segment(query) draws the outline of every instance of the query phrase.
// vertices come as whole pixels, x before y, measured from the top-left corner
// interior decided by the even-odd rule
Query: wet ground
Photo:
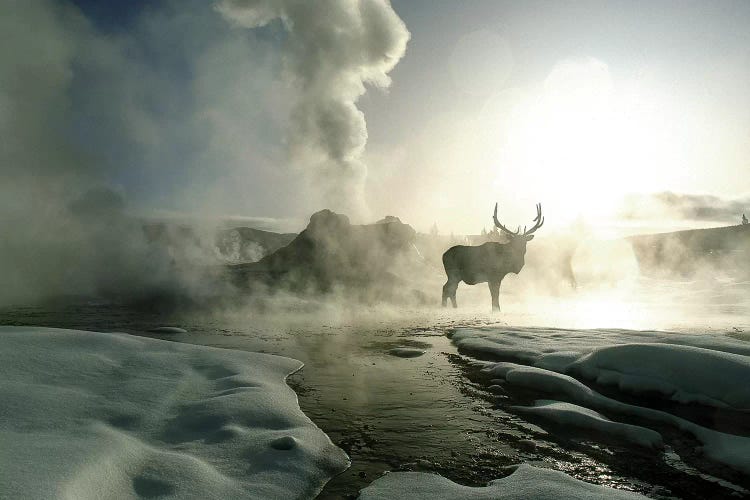
[[[302,360],[306,366],[288,379],[299,395],[300,407],[353,459],[351,468],[330,481],[319,498],[354,498],[359,490],[388,470],[434,471],[462,484],[481,485],[507,474],[503,467],[520,462],[546,465],[587,481],[637,491],[656,498],[714,498],[747,495],[747,480],[720,468],[694,469],[690,450],[697,444],[675,435],[676,449],[668,448],[663,456],[596,436],[569,435],[566,429],[534,425],[507,408],[538,396],[524,393],[494,394],[468,358],[458,353],[446,335],[453,327],[502,324],[510,318],[475,310],[356,308],[293,304],[282,311],[224,310],[163,313],[105,303],[89,303],[0,310],[0,324],[48,326],[100,331],[116,331],[177,341],[282,355]],[[188,332],[149,332],[160,326],[176,326]],[[743,332],[745,327],[714,323],[716,329]],[[533,320],[516,312],[512,321],[516,325]]]

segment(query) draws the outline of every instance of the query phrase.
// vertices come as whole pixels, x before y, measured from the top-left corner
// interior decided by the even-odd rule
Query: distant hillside
[[[634,236],[627,238],[632,245],[642,273],[647,274],[674,274],[684,277],[690,277],[702,271],[717,272],[728,274],[750,275],[750,225],[689,230],[667,233]]]

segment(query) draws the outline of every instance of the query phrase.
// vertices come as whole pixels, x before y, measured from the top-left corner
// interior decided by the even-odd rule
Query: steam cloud
[[[329,206],[350,211],[363,201],[357,194],[366,172],[360,157],[367,138],[364,117],[355,104],[368,84],[383,88],[390,84],[388,73],[403,55],[409,33],[386,0],[343,1],[209,2],[202,0],[167,0],[133,17],[115,36],[68,0],[0,1],[0,27],[5,36],[0,53],[0,130],[4,139],[0,152],[0,306],[33,302],[57,295],[94,295],[105,290],[116,296],[177,292],[202,296],[201,278],[216,261],[203,256],[205,248],[197,248],[186,265],[145,236],[143,222],[157,213],[200,214],[206,225],[228,213],[280,216],[292,221],[320,206],[317,193]],[[285,127],[294,158],[317,167],[309,172],[319,184],[279,168],[286,153],[277,147]],[[229,29],[227,18],[241,26],[259,27],[280,20],[264,29]],[[275,26],[288,32],[281,48],[274,34]],[[276,228],[273,219],[252,219],[255,226],[259,220]],[[282,62],[284,70],[280,86],[278,68]]]
[[[228,64],[253,46],[260,60],[262,46],[253,40],[232,38],[225,21],[210,8],[194,2],[187,16],[180,16],[168,4],[153,17],[140,17],[129,30],[114,37],[106,36],[69,1],[44,0],[29,2],[12,0],[0,3],[0,29],[5,36],[0,52],[0,129],[3,139],[0,157],[0,305],[29,304],[52,297],[106,294],[120,299],[165,293],[201,294],[200,281],[205,271],[195,271],[196,266],[179,265],[165,249],[146,240],[141,219],[133,214],[148,213],[149,208],[128,202],[132,192],[161,189],[166,205],[177,202],[176,190],[164,194],[168,177],[185,179],[185,198],[192,198],[191,186],[210,184],[199,177],[203,164],[233,166],[249,156],[233,142],[220,125],[233,122],[245,108],[237,104],[230,83],[249,73],[246,68],[253,67],[256,82],[270,73],[259,71],[260,64],[245,57],[242,64]],[[187,85],[183,75],[163,70],[165,58],[144,55],[133,47],[169,47],[170,62],[176,59],[190,63],[192,79]],[[227,176],[227,167],[211,176]],[[119,185],[123,180],[130,184],[131,192]],[[246,97],[247,107],[261,108]],[[191,263],[206,264],[201,255]],[[189,156],[183,144],[191,144]],[[256,158],[264,153],[256,148]]]
[[[366,83],[386,89],[392,81],[388,75],[404,54],[410,34],[387,0],[327,0],[311,2],[307,0],[223,0],[216,6],[224,17],[237,25],[248,28],[260,28],[280,19],[288,35],[284,43],[283,54],[287,83],[298,91],[297,100],[291,113],[291,125],[288,134],[290,152],[294,161],[312,164],[324,191],[325,203],[334,209],[359,214],[364,210],[362,192],[366,169],[361,158],[368,137],[364,115],[356,106],[356,102],[366,91]]]

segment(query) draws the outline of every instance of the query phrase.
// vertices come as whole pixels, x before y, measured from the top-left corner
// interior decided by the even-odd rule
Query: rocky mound
[[[250,287],[258,283],[273,287],[278,287],[297,292],[328,292],[340,287],[365,293],[372,297],[379,297],[407,284],[408,280],[401,277],[420,259],[414,245],[416,233],[412,227],[391,216],[370,225],[352,225],[347,216],[335,213],[329,210],[322,210],[312,215],[309,225],[288,245],[254,263],[231,266],[233,281],[241,287]]]

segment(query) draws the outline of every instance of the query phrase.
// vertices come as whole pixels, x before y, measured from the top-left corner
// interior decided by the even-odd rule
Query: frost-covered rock
[[[583,500],[598,500],[603,498],[619,500],[631,500],[647,498],[639,494],[587,483],[571,477],[562,472],[522,464],[509,476],[491,481],[486,487],[471,487],[459,485],[437,474],[409,472],[395,472],[389,473],[378,479],[360,492],[359,500],[389,500],[393,499],[412,500],[453,500],[457,499],[488,500],[513,499],[557,500],[563,498],[573,498]]]
[[[190,345],[125,335],[41,328],[0,327],[0,483],[7,498],[70,498],[81,499],[154,497],[165,498],[312,498],[331,476],[347,468],[349,458],[299,410],[295,393],[283,381],[303,364],[288,358]]]

